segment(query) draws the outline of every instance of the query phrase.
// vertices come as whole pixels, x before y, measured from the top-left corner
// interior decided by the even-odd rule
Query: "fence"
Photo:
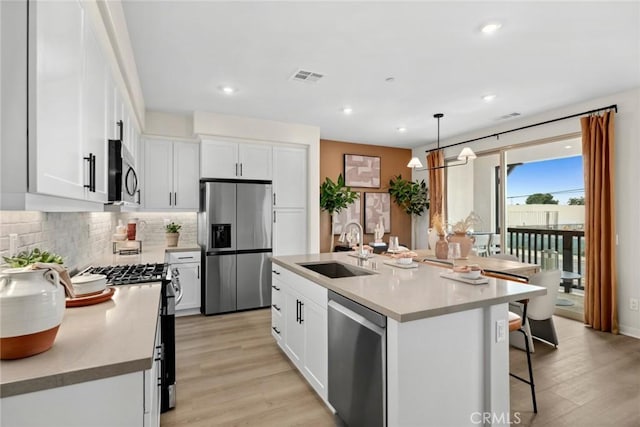
[[[540,263],[541,251],[545,249],[551,249],[558,252],[562,271],[573,272],[583,275],[585,259],[584,254],[585,243],[583,230],[570,230],[538,227],[507,227],[507,243],[510,253],[518,257],[519,261],[536,264]],[[583,279],[579,279],[573,287],[579,289],[583,289]]]

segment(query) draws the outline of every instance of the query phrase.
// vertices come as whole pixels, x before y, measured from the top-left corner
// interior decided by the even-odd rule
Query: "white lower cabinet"
[[[160,322],[158,322],[156,332],[152,365],[150,369],[121,375],[2,398],[0,417],[0,426],[18,426],[45,427],[56,426],[75,427],[98,426],[127,426],[160,427],[160,401],[161,395],[159,387],[160,375]]]
[[[160,423],[161,397],[161,392],[160,385],[162,378],[161,367],[160,365],[162,357],[161,336],[161,323],[159,319],[156,326],[156,333],[154,345],[154,355],[151,369],[144,371],[144,386],[143,427],[159,427]]]
[[[276,340],[276,341],[281,348],[284,346],[285,330],[283,315],[284,293],[284,286],[275,276],[272,280],[272,299],[271,297],[272,305],[272,335]]]
[[[176,316],[195,314],[200,313],[201,299],[201,256],[200,252],[195,251],[191,252],[169,252],[165,257],[165,262],[169,263],[172,274],[177,274],[181,289],[178,302],[176,304]]]
[[[327,289],[274,264],[272,278],[272,302],[279,307],[278,311],[272,304],[272,334],[283,350],[319,395],[326,401],[327,397],[328,344],[327,331]],[[278,325],[283,327],[277,335],[273,329]]]

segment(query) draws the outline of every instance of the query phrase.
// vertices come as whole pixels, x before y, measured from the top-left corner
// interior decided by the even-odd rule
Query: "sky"
[[[567,204],[569,198],[584,196],[584,181],[582,156],[571,157],[526,163],[515,168],[507,179],[507,205],[524,204],[527,196],[536,193],[551,193],[560,204]]]

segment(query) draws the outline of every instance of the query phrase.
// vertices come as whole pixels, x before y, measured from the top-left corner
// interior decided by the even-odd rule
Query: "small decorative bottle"
[[[444,234],[440,234],[438,240],[435,244],[435,254],[437,259],[447,259],[448,255],[448,243],[446,239],[445,238]]]

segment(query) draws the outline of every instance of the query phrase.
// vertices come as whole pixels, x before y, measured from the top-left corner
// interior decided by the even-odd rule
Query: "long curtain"
[[[582,136],[582,151],[584,166],[585,192],[586,287],[584,301],[584,322],[597,330],[618,333],[616,253],[615,236],[616,232],[615,219],[614,160],[614,114],[610,111],[600,115],[595,115],[581,118]]]
[[[443,210],[444,202],[444,157],[443,150],[437,150],[429,153],[426,160],[427,166],[429,170],[428,174],[429,184],[429,226],[433,225],[433,219],[436,214],[440,214],[444,222],[445,219]],[[438,169],[433,169],[438,167]]]

